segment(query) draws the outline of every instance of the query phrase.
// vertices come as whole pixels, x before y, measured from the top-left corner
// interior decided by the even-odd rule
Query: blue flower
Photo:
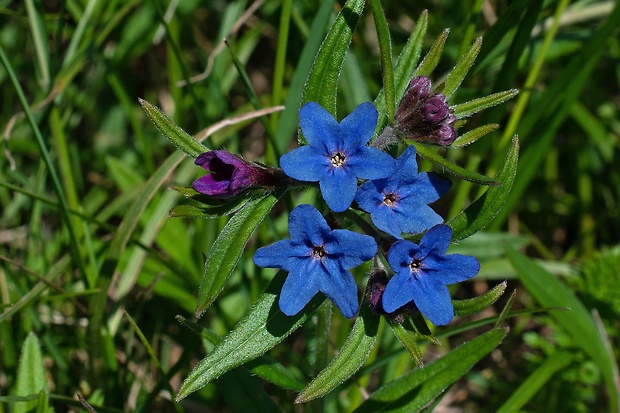
[[[289,230],[291,239],[278,241],[271,245],[260,248],[255,252],[253,259],[255,264],[262,267],[278,268],[290,272],[280,293],[279,305],[282,312],[289,316],[297,314],[318,292],[322,292],[334,302],[344,316],[349,318],[354,317],[358,309],[357,286],[353,276],[348,270],[359,265],[373,257],[377,249],[376,241],[369,236],[342,229],[331,230],[323,217],[313,206],[303,204],[295,208],[289,216]]]
[[[355,199],[361,209],[371,214],[371,218],[376,227],[397,238],[401,238],[401,233],[419,233],[433,226],[443,222],[443,218],[433,211],[427,204],[437,200],[452,186],[452,182],[433,173],[418,173],[415,147],[411,146],[396,160],[396,173],[387,178],[366,182],[359,188]]]
[[[388,252],[388,261],[395,274],[389,281],[382,296],[383,309],[388,313],[392,313],[404,305],[412,301],[419,310],[423,314],[435,325],[444,325],[449,323],[454,315],[454,311],[447,285],[457,283],[473,277],[477,274],[480,268],[479,262],[473,257],[456,254],[445,255],[449,245],[452,234],[451,228],[445,225],[437,225],[426,232],[419,245],[409,241],[403,240],[397,241]]]
[[[300,126],[308,143],[282,156],[280,160],[281,167],[287,175],[300,181],[319,182],[322,195],[330,209],[336,212],[342,212],[348,209],[354,198],[357,188],[357,178],[366,179],[377,179],[387,177],[394,172],[394,159],[388,154],[378,149],[365,146],[373,134],[377,122],[378,112],[370,102],[361,104],[339,124],[332,115],[315,102],[309,102],[300,109]]]

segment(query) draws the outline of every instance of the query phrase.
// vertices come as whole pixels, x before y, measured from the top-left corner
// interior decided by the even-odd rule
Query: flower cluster
[[[211,173],[193,182],[197,191],[214,197],[231,198],[249,189],[289,185],[292,180],[317,184],[327,207],[335,213],[342,213],[350,209],[356,214],[368,213],[377,230],[375,237],[343,229],[332,229],[316,207],[305,204],[296,207],[290,214],[288,223],[290,238],[258,249],[253,258],[255,265],[284,270],[288,275],[280,293],[279,306],[284,314],[292,316],[300,312],[317,293],[321,292],[331,300],[345,317],[354,317],[358,310],[358,286],[350,270],[373,258],[378,252],[378,239],[387,254],[387,261],[395,274],[388,280],[384,271],[382,277],[371,277],[369,284],[371,308],[378,313],[397,315],[418,310],[436,325],[448,324],[454,316],[447,285],[463,281],[476,275],[480,266],[474,257],[446,254],[453,232],[429,205],[445,194],[452,185],[450,181],[432,172],[418,172],[415,147],[410,146],[396,159],[383,150],[367,145],[374,133],[378,117],[377,109],[370,103],[363,103],[339,123],[317,103],[309,102],[300,109],[300,126],[307,143],[282,156],[280,160],[281,170],[249,162],[225,151],[213,151],[201,154],[195,162]],[[457,135],[453,128],[454,116],[450,114],[443,95],[430,93],[430,81],[424,77],[416,77],[411,82],[396,114],[395,128],[408,137],[445,144],[451,143]],[[425,232],[418,245],[404,237]]]

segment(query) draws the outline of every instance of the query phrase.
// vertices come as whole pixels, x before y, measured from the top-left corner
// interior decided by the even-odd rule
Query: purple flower
[[[276,169],[267,167],[247,161],[236,155],[224,150],[214,150],[203,153],[196,158],[195,164],[202,167],[210,173],[194,181],[192,187],[199,192],[217,198],[230,198],[235,196],[247,189],[259,187],[269,187],[276,186],[282,178]]]
[[[433,226],[443,222],[443,218],[436,213],[427,204],[437,201],[452,186],[452,182],[434,173],[418,173],[415,147],[409,146],[396,161],[396,172],[387,178],[366,182],[358,190],[355,199],[361,209],[369,213],[374,224],[378,228],[397,238],[402,238],[401,233],[419,233]]]
[[[331,230],[323,217],[313,206],[303,204],[295,208],[289,216],[289,230],[291,239],[278,241],[271,245],[259,248],[255,253],[253,259],[255,264],[262,267],[277,268],[290,272],[280,293],[279,305],[282,312],[289,316],[297,314],[318,292],[322,292],[335,303],[345,317],[352,318],[358,311],[357,284],[348,270],[359,265],[373,257],[377,249],[376,243],[372,237],[341,229]]]
[[[457,283],[473,277],[477,274],[480,268],[479,262],[473,257],[456,254],[445,255],[451,240],[452,232],[451,228],[445,225],[438,225],[427,231],[419,245],[405,240],[397,241],[388,252],[388,261],[395,274],[389,281],[382,295],[383,308],[388,314],[411,302],[435,325],[444,325],[449,323],[454,315],[454,311],[447,285]]]
[[[396,125],[395,129],[401,132],[406,138],[417,141],[438,144],[444,146],[450,145],[458,137],[454,124],[456,120],[447,103],[445,95],[438,93],[431,94],[431,80],[424,76],[416,76],[411,80],[405,93],[399,104],[395,114]]]
[[[331,115],[316,102],[309,102],[300,109],[300,125],[308,144],[300,147],[282,156],[279,162],[285,174],[300,181],[319,182],[322,195],[330,209],[336,212],[345,211],[353,201],[357,188],[357,178],[368,179],[377,179],[387,177],[394,172],[394,159],[388,154],[378,149],[365,146],[373,134],[377,121],[378,113],[374,106],[368,102],[360,105],[339,124]]]

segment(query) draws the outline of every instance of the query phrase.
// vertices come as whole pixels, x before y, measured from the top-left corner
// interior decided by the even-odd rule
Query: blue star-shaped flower
[[[349,318],[354,317],[358,309],[357,286],[353,276],[348,270],[359,265],[373,257],[377,249],[376,241],[369,236],[342,229],[331,230],[323,217],[313,206],[303,204],[295,208],[289,216],[289,230],[291,239],[278,241],[271,245],[259,248],[255,253],[253,259],[255,264],[262,267],[278,268],[290,272],[280,293],[279,305],[282,312],[289,316],[295,315],[320,291],[333,301],[344,316]]]
[[[388,154],[378,149],[365,146],[373,134],[377,122],[378,112],[370,102],[361,104],[339,124],[332,115],[315,102],[309,102],[300,109],[300,126],[308,143],[282,156],[280,160],[280,164],[286,175],[301,181],[319,182],[322,195],[330,209],[336,212],[342,212],[348,209],[354,198],[357,188],[357,178],[366,179],[377,179],[387,177],[394,172],[394,159]]]
[[[473,257],[456,254],[445,255],[449,245],[452,234],[451,228],[445,225],[437,225],[426,232],[419,245],[409,241],[403,240],[397,241],[388,252],[388,261],[395,274],[389,281],[382,296],[383,309],[388,313],[392,313],[404,305],[412,301],[420,311],[435,325],[444,325],[449,323],[454,315],[454,311],[447,285],[457,283],[473,277],[477,274],[480,268],[479,262]]]
[[[452,182],[434,173],[418,173],[415,147],[411,146],[396,160],[396,173],[387,178],[366,182],[358,189],[355,199],[361,209],[371,214],[371,218],[376,227],[397,238],[401,238],[401,233],[419,233],[433,226],[443,222],[443,218],[433,211],[427,204],[438,200],[452,186]]]

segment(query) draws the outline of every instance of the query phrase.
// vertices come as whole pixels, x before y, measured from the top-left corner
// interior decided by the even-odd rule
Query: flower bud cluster
[[[446,146],[450,145],[458,137],[454,124],[456,120],[447,103],[446,96],[440,93],[431,93],[431,80],[425,76],[416,76],[410,82],[401,100],[395,113],[395,129],[408,139],[416,141]]]

